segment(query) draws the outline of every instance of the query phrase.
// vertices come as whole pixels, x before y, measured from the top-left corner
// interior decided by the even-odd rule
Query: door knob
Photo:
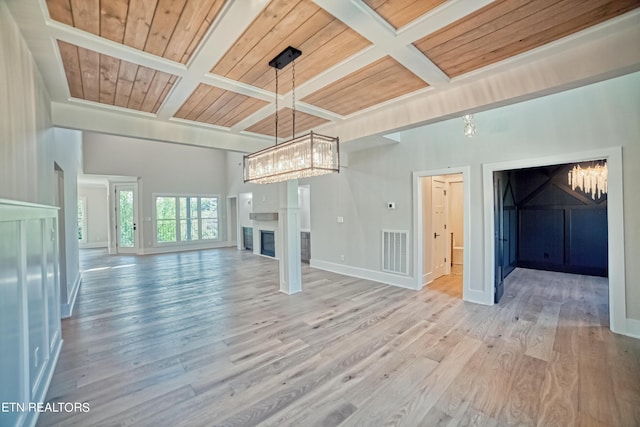
[[[441,235],[434,232],[434,239],[440,236]]]

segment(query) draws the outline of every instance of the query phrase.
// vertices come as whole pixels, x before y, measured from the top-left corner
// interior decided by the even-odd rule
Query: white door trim
[[[463,270],[463,301],[480,302],[474,294],[479,292],[471,289],[470,271],[471,257],[471,202],[470,179],[470,166],[462,166],[443,169],[439,169],[413,172],[413,214],[414,222],[413,226],[414,234],[413,260],[414,270],[414,276],[416,289],[421,289],[423,285],[422,281],[424,272],[423,259],[423,241],[422,186],[422,182],[421,178],[443,175],[462,174],[463,188],[463,211],[464,233]]]
[[[614,147],[589,151],[560,154],[553,156],[484,164],[483,170],[485,258],[484,297],[488,304],[492,304],[494,293],[494,240],[488,236],[494,236],[493,208],[494,199],[493,190],[493,173],[497,171],[571,163],[603,159],[607,159],[608,173],[607,214],[608,228],[608,256],[610,329],[615,333],[627,334],[626,301],[624,234],[622,148]]]

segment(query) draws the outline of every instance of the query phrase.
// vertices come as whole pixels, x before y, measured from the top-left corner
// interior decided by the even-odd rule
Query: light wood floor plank
[[[146,256],[109,256],[102,250],[86,250],[81,253],[83,281],[73,318],[62,321],[64,345],[46,400],[54,402],[89,402],[90,413],[42,413],[38,426],[323,426],[397,426],[602,425],[613,426],[640,425],[640,341],[612,334],[608,328],[608,292],[606,279],[517,268],[506,280],[503,300],[491,308],[461,301],[462,275],[444,276],[418,292],[303,267],[303,292],[290,297],[278,292],[278,262],[233,248]]]

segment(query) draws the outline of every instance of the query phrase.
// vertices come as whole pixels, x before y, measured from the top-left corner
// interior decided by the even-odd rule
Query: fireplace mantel
[[[259,221],[278,221],[278,214],[277,212],[269,213],[263,213],[257,212],[259,213],[250,213],[249,216],[250,220]]]

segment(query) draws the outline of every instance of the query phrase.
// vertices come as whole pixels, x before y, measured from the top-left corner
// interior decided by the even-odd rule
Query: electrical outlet
[[[342,216],[338,216],[337,219],[337,223],[344,223],[344,218]]]
[[[345,256],[346,255],[342,254],[340,256],[341,261],[345,261]]]

